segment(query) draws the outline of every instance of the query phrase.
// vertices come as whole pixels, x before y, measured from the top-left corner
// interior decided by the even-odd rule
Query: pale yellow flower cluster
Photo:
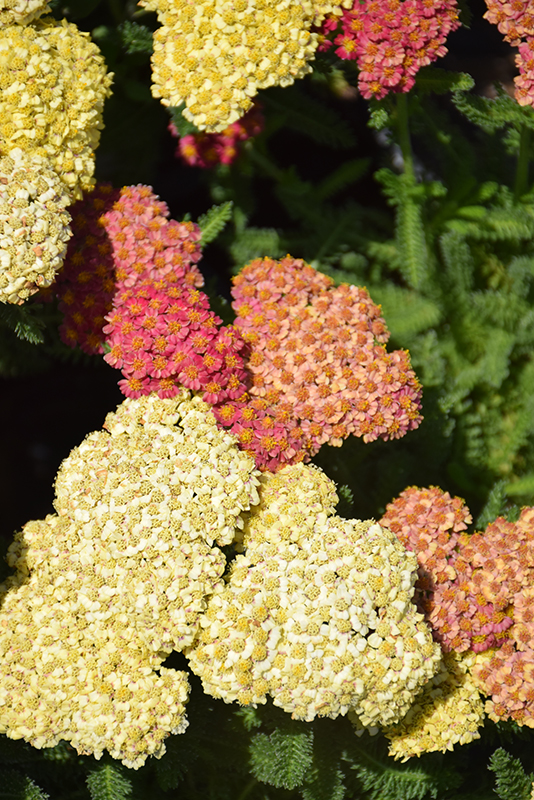
[[[440,670],[425,686],[403,719],[396,725],[386,729],[385,733],[391,742],[389,752],[396,758],[404,761],[427,752],[452,750],[455,744],[465,744],[481,737],[478,731],[484,720],[484,702],[472,678],[471,671],[474,661],[473,653],[459,654],[453,652],[444,654]]]
[[[417,563],[414,555],[406,551],[395,536],[372,521],[344,520],[332,514],[336,497],[333,484],[316,468],[299,464],[283,468],[276,475],[262,474],[260,490],[261,504],[247,513],[243,536],[245,554],[237,557],[224,584],[217,587],[200,622],[202,630],[196,642],[186,653],[193,671],[201,677],[205,692],[227,701],[253,705],[266,702],[267,696],[295,718],[311,721],[316,716],[336,717],[352,709],[365,727],[392,724],[404,716],[422,686],[436,672],[441,654],[422,618],[411,601]]]
[[[10,25],[17,24],[27,24],[45,12],[50,10],[47,0],[0,0],[0,28]]]
[[[71,231],[70,226],[71,215],[65,210],[70,203],[70,197],[59,177],[49,166],[47,160],[35,154],[27,156],[17,147],[9,155],[0,159],[0,301],[19,304],[40,288],[52,284],[57,271],[62,265]]]
[[[260,89],[276,85],[287,86],[311,71],[310,60],[314,58],[318,42],[317,34],[310,32],[312,25],[319,23],[327,13],[341,13],[341,4],[349,8],[353,1],[331,2],[324,0],[140,0],[140,5],[157,12],[162,26],[154,33],[153,76],[153,96],[161,98],[163,105],[175,107],[185,103],[184,116],[201,129],[211,132],[220,131],[241,117],[252,106],[252,99]]]
[[[0,153],[6,155],[16,146],[26,153],[35,153],[49,159],[51,168],[59,175],[74,199],[81,197],[82,191],[93,187],[94,152],[99,140],[104,99],[109,93],[111,80],[97,46],[90,41],[89,34],[79,31],[74,24],[47,19],[28,26],[14,25],[0,30]]]
[[[10,156],[13,150],[20,151],[21,165],[31,170],[35,165],[35,155],[43,160],[43,175],[54,173],[61,181],[63,194],[72,202],[93,186],[94,152],[99,140],[104,99],[110,92],[111,76],[106,74],[106,67],[98,49],[89,39],[89,34],[80,32],[74,24],[47,19],[36,20],[34,24],[15,24],[0,28],[0,156]],[[34,249],[18,247],[17,234],[24,239],[26,233],[15,230],[10,245],[15,251],[10,259],[8,285],[23,277],[23,291],[10,294],[9,302],[21,302],[39,286],[50,282],[51,262],[44,261],[41,272],[36,266]],[[31,18],[47,8],[43,3],[24,3]],[[15,3],[10,11],[22,15],[22,3]],[[43,283],[26,276],[36,273],[43,276]],[[49,248],[52,252],[57,244],[52,232]],[[60,253],[55,269],[63,263]],[[5,290],[0,300],[6,302]]]
[[[219,581],[225,566],[224,554],[212,544],[231,542],[242,511],[258,499],[254,462],[237,448],[233,437],[219,430],[207,405],[184,390],[180,396],[165,401],[154,396],[126,401],[106,419],[106,431],[92,433],[61,465],[56,484],[56,516],[28,523],[10,548],[8,561],[17,573],[1,587],[3,603],[0,614],[0,731],[13,738],[24,738],[36,747],[48,747],[65,738],[81,753],[101,756],[105,748],[128,767],[138,768],[150,754],[163,755],[165,736],[186,729],[185,707],[188,695],[187,674],[160,666],[168,653],[192,642],[207,598]]]

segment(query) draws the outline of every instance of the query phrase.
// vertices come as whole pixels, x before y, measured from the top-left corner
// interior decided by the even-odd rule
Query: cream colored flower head
[[[34,153],[48,159],[51,167],[61,178],[72,199],[76,199],[93,186],[94,153],[99,141],[104,100],[110,93],[111,76],[106,74],[106,68],[97,46],[90,41],[89,34],[80,32],[74,24],[47,19],[28,26],[15,25],[0,29],[0,155],[8,155],[12,149],[19,148],[26,153]]]
[[[385,730],[385,734],[390,741],[389,754],[404,761],[427,752],[452,750],[455,744],[465,744],[479,738],[478,728],[483,724],[485,715],[483,699],[474,682],[471,674],[474,658],[472,653],[458,655],[454,652],[443,654],[443,661],[438,672],[426,685],[418,696],[406,715],[398,724]]]
[[[262,474],[259,506],[248,513],[243,532],[245,555],[237,556],[224,586],[220,584],[209,600],[207,611],[201,618],[201,632],[193,646],[185,651],[193,671],[201,677],[205,691],[228,702],[254,705],[266,702],[267,696],[295,718],[311,721],[317,716],[337,717],[352,708],[366,727],[395,723],[405,714],[417,693],[437,669],[441,653],[412,601],[416,561],[391,533],[371,521],[345,520],[332,515],[333,484],[327,489],[328,480],[318,469],[300,464],[283,468],[276,475]],[[323,508],[318,501],[321,491],[324,499]]]
[[[70,197],[59,177],[50,167],[47,160],[37,155],[25,152],[17,148],[11,151],[10,156],[0,158],[0,301],[19,304],[42,287],[49,286],[63,263],[68,241],[71,235],[70,224],[71,217],[66,208],[70,203]]]
[[[212,132],[222,130],[242,116],[249,109],[258,90],[277,85],[287,86],[311,71],[310,60],[314,58],[318,43],[317,34],[310,32],[312,25],[319,23],[327,13],[341,11],[341,5],[352,6],[351,0],[341,3],[318,0],[182,0],[141,0],[140,5],[157,12],[162,25],[154,34],[153,75],[153,96],[161,98],[163,105],[175,107],[185,103],[184,116],[201,129]]]
[[[50,10],[47,0],[0,0],[0,28],[15,24],[22,25],[27,24],[44,13]]]
[[[3,585],[0,625],[0,731],[12,738],[23,738],[36,747],[51,747],[64,738],[81,753],[100,757],[105,749],[128,767],[139,768],[149,755],[163,755],[166,735],[184,731],[188,684],[186,673],[161,667],[166,655],[192,641],[198,627],[198,619],[225,568],[225,557],[212,541],[230,542],[241,511],[257,498],[254,462],[239,450],[232,437],[218,430],[208,406],[184,390],[181,396],[164,401],[154,396],[125,401],[106,421],[107,431],[93,433],[64,461],[57,478],[55,506],[59,515],[28,523],[10,548],[8,561],[17,573]]]

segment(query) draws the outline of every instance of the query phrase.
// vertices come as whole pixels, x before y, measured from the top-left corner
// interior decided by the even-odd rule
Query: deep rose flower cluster
[[[534,16],[532,4],[529,0],[514,0],[514,2],[503,2],[503,0],[485,0],[488,10],[484,16],[489,22],[496,24],[500,32],[504,35],[504,40],[520,50],[516,56],[516,63],[520,74],[514,79],[515,87],[515,98],[520,105],[534,105]]]
[[[218,403],[239,397],[244,393],[246,374],[243,360],[244,342],[233,326],[219,327],[222,321],[210,310],[208,297],[200,290],[169,284],[167,276],[161,280],[147,279],[115,295],[113,311],[106,318],[108,323],[104,328],[106,342],[111,349],[104,357],[109,364],[122,370],[124,378],[118,385],[126,396],[137,397],[155,392],[161,397],[172,397],[178,394],[183,386],[195,391],[202,391],[204,401],[211,403]]]
[[[112,309],[115,294],[131,287],[141,280],[166,278],[168,284],[189,287],[203,286],[203,278],[195,265],[201,256],[199,227],[192,223],[168,220],[169,210],[147,186],[125,187],[119,191],[106,184],[99,184],[96,189],[71,207],[73,237],[70,242],[64,268],[58,279],[56,289],[64,319],[60,331],[63,341],[70,346],[79,345],[86,353],[104,353],[105,335],[103,331],[106,316]]]
[[[268,258],[254,260],[234,279],[233,306],[238,316],[236,326],[252,350],[247,363],[253,382],[248,394],[235,403],[219,404],[215,410],[216,418],[236,434],[244,448],[254,453],[259,467],[275,470],[282,464],[308,459],[326,442],[339,447],[351,433],[365,440],[398,438],[418,426],[421,391],[405,351],[386,352],[384,345],[389,335],[377,306],[373,304],[365,289],[346,285],[334,287],[332,280],[300,260],[289,256],[279,262]]]
[[[414,86],[416,74],[420,68],[429,64],[446,53],[445,41],[449,33],[457,29],[460,25],[456,0],[363,0],[355,0],[352,10],[344,11],[341,18],[341,31],[333,40],[337,55],[343,59],[356,60],[360,71],[358,84],[363,97],[380,99],[390,92],[407,92]],[[327,20],[321,31],[324,37],[338,29],[338,19],[334,17]],[[327,38],[323,38],[322,50],[332,45]]]
[[[264,129],[264,117],[258,105],[254,105],[241,119],[233,123],[219,133],[209,133],[201,132],[188,134],[179,138],[176,156],[182,159],[187,165],[205,168],[215,167],[219,164],[230,165],[235,161],[239,153],[241,143],[257,135]],[[179,137],[179,132],[172,121],[169,125],[169,129],[173,136]]]

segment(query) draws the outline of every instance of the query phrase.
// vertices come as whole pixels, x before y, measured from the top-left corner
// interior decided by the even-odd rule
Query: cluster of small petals
[[[113,299],[118,292],[148,278],[160,279],[164,277],[171,286],[198,287],[202,285],[203,279],[196,265],[201,256],[200,245],[200,229],[193,223],[168,220],[169,212],[167,206],[146,186],[129,186],[117,191],[107,184],[98,184],[94,190],[71,207],[73,236],[68,249],[64,267],[57,281],[56,290],[64,317],[60,330],[63,341],[73,347],[77,345],[90,354],[104,352],[106,316],[113,310]]]
[[[191,642],[207,599],[222,576],[226,558],[213,542],[230,543],[241,512],[257,499],[254,463],[238,449],[232,438],[219,430],[206,404],[184,391],[179,398],[164,401],[154,397],[125,402],[106,421],[107,431],[92,433],[61,465],[56,484],[56,515],[27,524],[8,552],[8,562],[17,572],[1,587],[0,638],[0,729],[11,738],[23,738],[37,747],[51,747],[64,738],[80,753],[100,757],[105,750],[129,767],[139,768],[149,755],[162,755],[167,734],[183,732],[187,725],[185,710],[189,690],[186,673],[161,667],[167,654]]]
[[[211,168],[221,164],[229,165],[233,163],[239,154],[241,143],[257,135],[263,130],[264,124],[263,115],[258,104],[255,104],[241,119],[233,123],[219,133],[193,133],[180,137],[176,152],[176,156],[182,159],[187,165],[205,168]],[[172,121],[169,125],[169,129],[174,136],[179,137],[178,130]]]
[[[416,598],[418,607],[432,627],[435,639],[448,651],[479,653],[511,641],[517,650],[534,649],[534,613],[530,608],[534,595],[530,588],[534,581],[534,508],[525,508],[515,523],[498,518],[481,533],[469,535],[463,531],[472,518],[462,501],[436,488],[426,489],[410,487],[388,506],[380,524],[392,530],[409,549],[416,553],[419,565]]]
[[[110,93],[111,76],[106,74],[106,68],[99,50],[90,40],[88,33],[80,32],[74,24],[46,18],[31,25],[13,25],[0,29],[0,155],[7,155],[16,147],[27,153],[34,153],[48,160],[50,168],[61,178],[72,198],[78,198],[93,185],[94,153],[99,141],[104,100]]]
[[[484,16],[490,23],[495,24],[503,35],[505,40],[513,46],[519,46],[522,40],[534,37],[534,12],[530,0],[516,0],[512,2],[501,0],[485,0],[488,9]]]
[[[35,154],[28,154],[17,148],[11,151],[9,156],[0,157],[0,302],[20,304],[41,288],[48,286],[54,281],[57,272],[62,265],[71,233],[69,225],[71,217],[66,208],[70,203],[70,197],[59,177],[49,166],[47,160]]]
[[[184,116],[200,129],[210,132],[222,131],[248,111],[258,90],[276,85],[288,86],[312,70],[308,63],[314,56],[318,41],[317,34],[310,32],[312,25],[319,23],[327,13],[335,12],[339,5],[349,5],[351,0],[340,3],[327,0],[285,0],[275,3],[265,0],[142,0],[139,4],[156,12],[162,25],[154,34],[154,53],[152,59],[153,95],[161,99],[163,105],[177,107],[185,103]]]
[[[367,443],[376,439],[398,438],[419,425],[421,388],[411,368],[407,351],[387,353],[384,345],[389,335],[379,309],[371,300],[365,289],[347,285],[333,287],[333,281],[301,260],[288,256],[280,262],[267,258],[254,260],[234,279],[233,306],[237,314],[236,326],[251,349],[247,366],[253,378],[249,396],[236,403],[224,405],[214,409],[219,423],[228,425],[241,441],[243,447],[255,453],[260,467],[274,471],[278,465],[309,459],[326,442],[339,447],[350,434],[361,436]]]
[[[488,696],[484,709],[491,720],[498,721],[513,719],[519,724],[534,728],[534,649],[530,648],[517,650],[512,641],[508,639],[502,647],[477,654],[473,670],[473,679],[482,693]]]
[[[534,105],[534,11],[530,0],[516,0],[510,2],[503,0],[485,0],[488,10],[484,16],[489,22],[496,25],[506,41],[519,49],[515,59],[520,74],[514,78],[515,88],[515,98],[520,105]]]
[[[481,695],[474,682],[471,671],[475,658],[474,654],[465,654],[461,656],[455,653],[444,654],[440,670],[429,680],[403,719],[396,725],[385,730],[385,735],[390,741],[389,753],[397,759],[405,761],[414,756],[429,752],[452,750],[455,744],[465,744],[481,737],[477,730],[483,723],[485,715],[484,704]]]
[[[116,293],[112,311],[106,316],[107,324],[103,329],[109,351],[104,357],[109,364],[121,370],[124,378],[118,385],[126,396],[135,397],[155,392],[161,397],[172,397],[180,392],[182,386],[203,393],[203,399],[212,404],[226,402],[244,394],[247,375],[243,359],[245,344],[237,330],[232,326],[220,327],[221,320],[210,310],[208,297],[201,291],[171,283],[167,274],[162,280],[148,278]]]
[[[201,620],[201,632],[192,647],[185,651],[192,669],[201,679],[206,692],[227,702],[258,705],[271,696],[274,703],[296,718],[310,721],[317,716],[336,717],[352,709],[364,726],[392,724],[402,718],[422,686],[436,672],[441,654],[422,618],[412,603],[415,557],[407,552],[393,534],[371,521],[345,520],[331,514],[334,486],[326,493],[324,509],[320,507],[321,488],[313,468],[303,465],[289,465],[274,475],[265,472],[261,478],[259,514],[247,513],[243,533],[244,554],[237,557],[224,584],[217,587]],[[311,495],[313,510],[308,504]]]
[[[456,576],[454,564],[460,534],[473,521],[469,510],[461,498],[455,497],[437,487],[423,488],[412,486],[403,491],[396,499],[387,506],[386,512],[380,520],[381,525],[388,528],[396,535],[406,548],[416,554],[419,566],[415,597],[420,610],[424,610],[438,584],[443,583],[449,584]]]
[[[336,47],[336,55],[343,59],[356,60],[359,70],[358,85],[363,97],[380,99],[390,92],[407,92],[414,86],[416,74],[421,67],[428,65],[447,52],[445,44],[448,35],[459,27],[457,0],[356,0],[351,9],[343,12],[341,20],[341,30],[332,42]],[[329,19],[321,30],[321,48],[325,49],[332,44],[327,37],[336,27],[335,20]]]
[[[47,0],[0,0],[0,28],[16,24],[19,25],[27,24],[51,9],[50,8]]]
[[[523,106],[528,105],[534,106],[534,36],[527,38],[527,41],[519,45],[518,52],[515,59],[520,74],[514,78],[515,90],[515,97],[519,105]]]

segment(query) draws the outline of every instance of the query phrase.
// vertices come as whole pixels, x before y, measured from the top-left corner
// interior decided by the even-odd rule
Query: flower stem
[[[519,152],[517,160],[514,190],[514,202],[517,203],[522,195],[527,191],[528,183],[529,159],[530,131],[526,125],[523,125],[520,134],[520,143]]]
[[[406,93],[399,93],[397,96],[397,129],[404,165],[404,171],[405,175],[410,182],[415,182],[415,177],[413,163],[413,158],[410,137],[408,118],[408,106]]]

